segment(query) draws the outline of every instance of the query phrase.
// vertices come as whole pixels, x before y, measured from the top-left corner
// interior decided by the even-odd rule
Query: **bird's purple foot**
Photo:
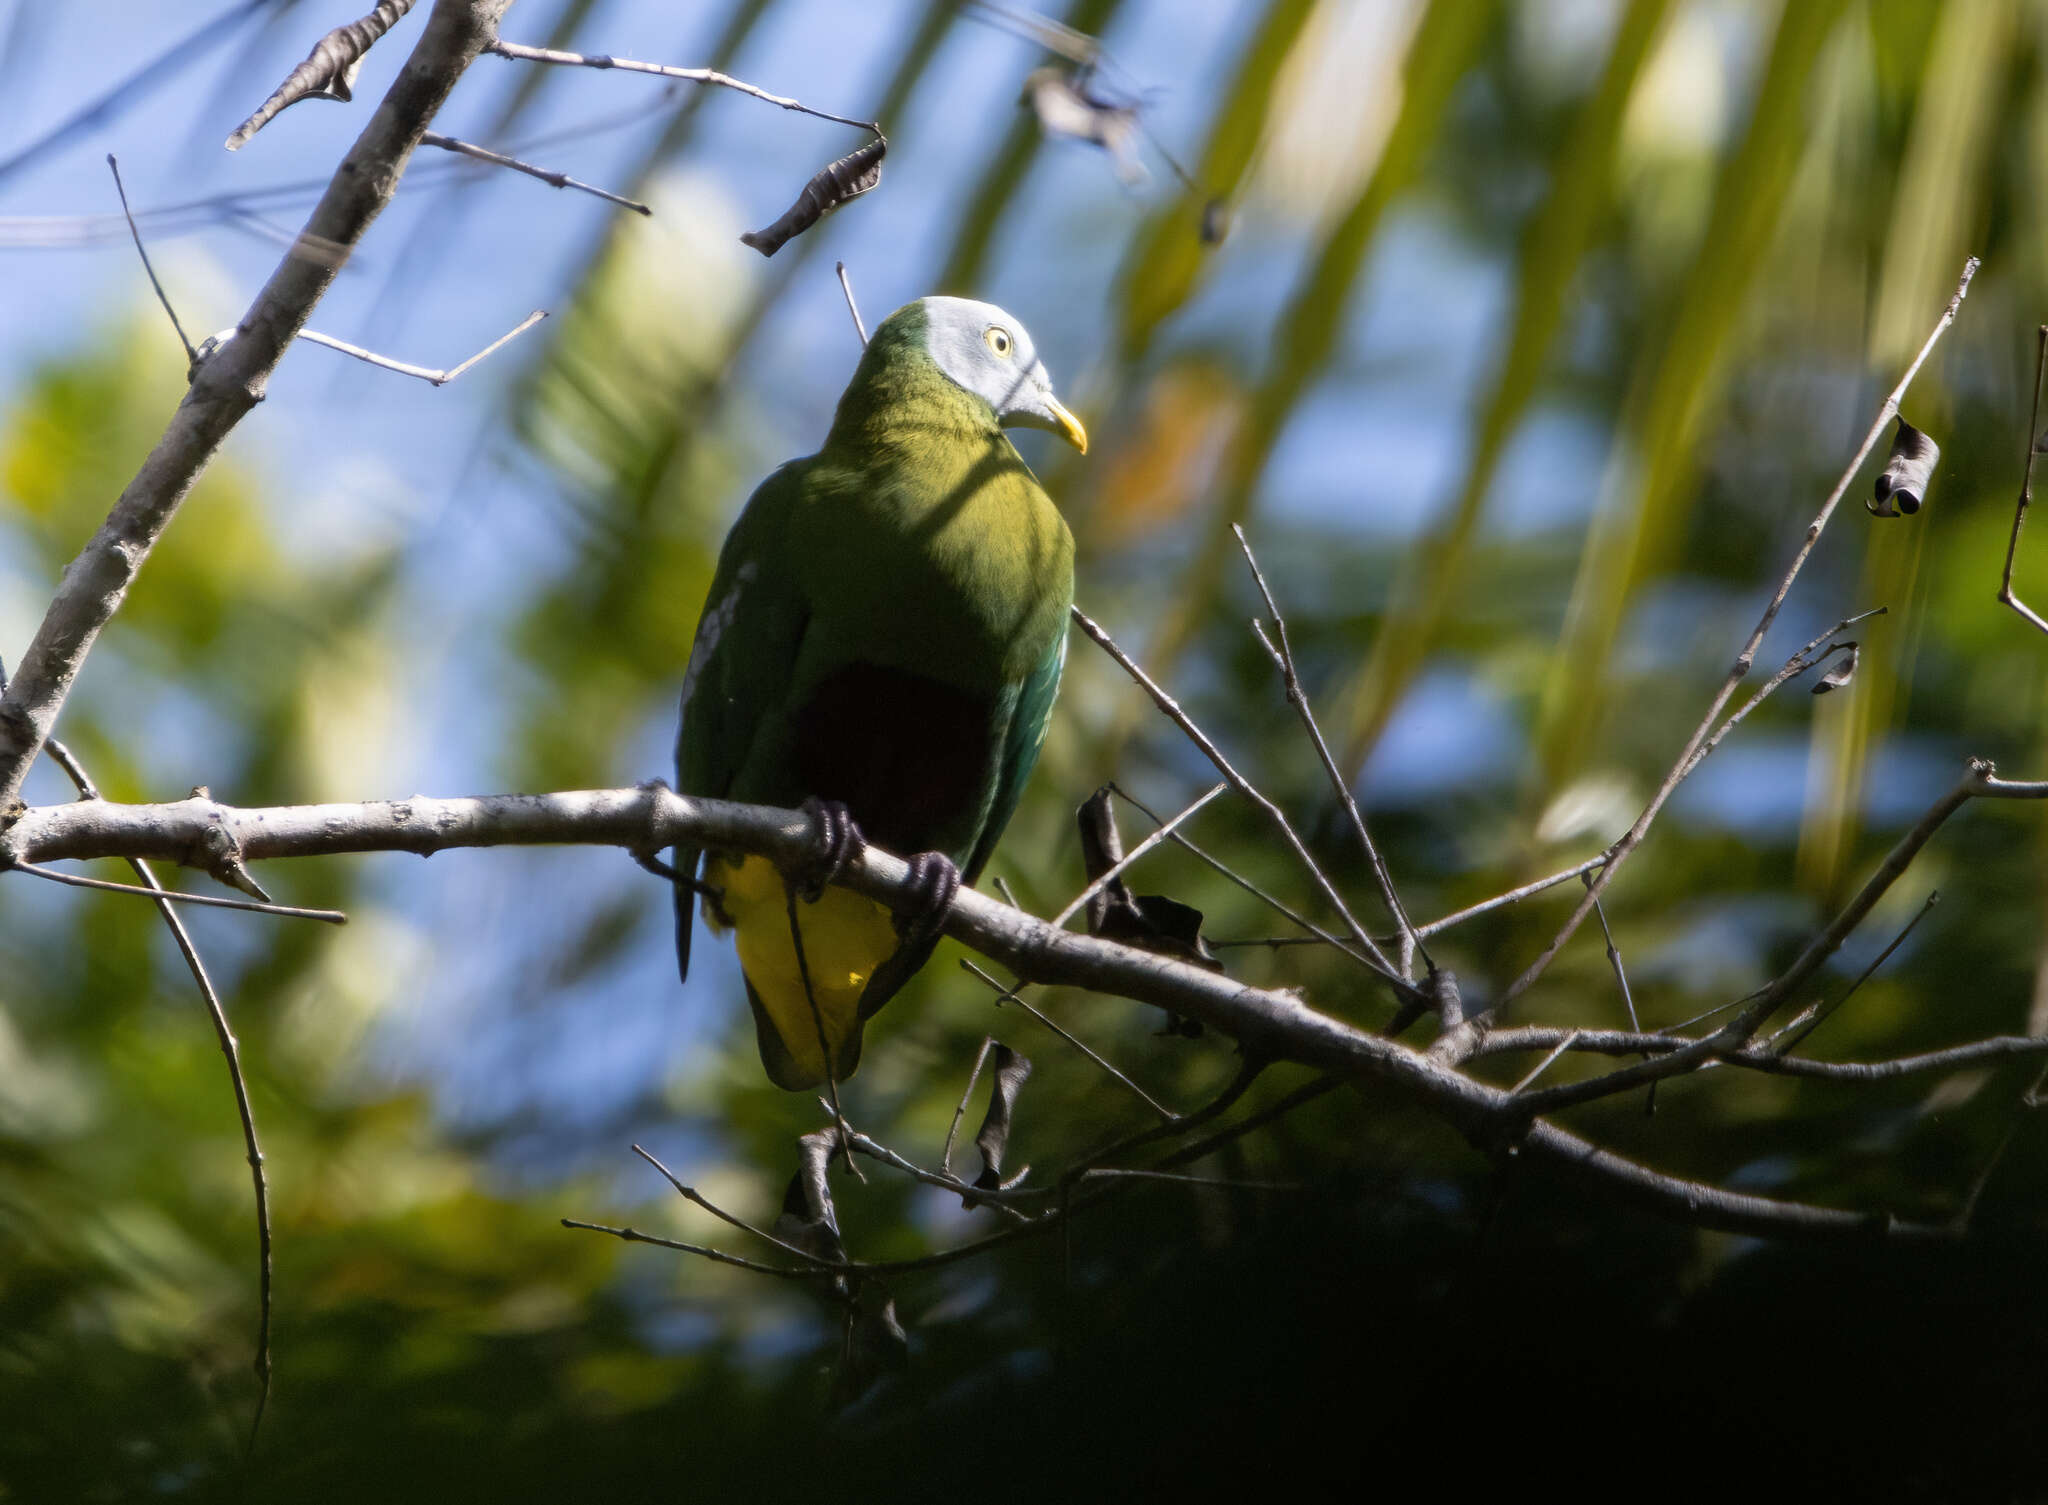
[[[800,808],[812,819],[814,847],[804,863],[791,874],[796,895],[806,903],[816,902],[827,885],[838,879],[866,848],[865,839],[844,803],[807,798]]]
[[[909,879],[915,894],[915,903],[896,915],[893,920],[904,950],[913,951],[927,947],[936,941],[945,918],[962,886],[960,870],[951,859],[936,851],[925,851],[908,857]]]

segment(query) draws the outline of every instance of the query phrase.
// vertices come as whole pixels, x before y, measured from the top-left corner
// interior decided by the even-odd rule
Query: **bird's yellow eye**
[[[1009,358],[1013,348],[1013,342],[1010,333],[1000,326],[991,326],[985,332],[984,339],[989,348],[1000,357]]]

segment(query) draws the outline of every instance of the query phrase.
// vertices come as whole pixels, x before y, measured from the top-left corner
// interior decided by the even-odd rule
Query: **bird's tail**
[[[803,948],[800,958],[792,932],[788,891],[781,873],[765,858],[747,857],[732,861],[720,858],[706,865],[706,880],[722,888],[724,909],[731,918],[759,1037],[764,1066],[776,1084],[793,1090],[848,1078],[858,1063],[861,1039],[861,1004],[868,981],[900,946],[888,909],[845,889],[830,888],[815,901],[796,905]]]

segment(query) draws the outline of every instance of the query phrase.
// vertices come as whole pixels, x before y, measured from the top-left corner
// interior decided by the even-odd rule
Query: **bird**
[[[971,299],[931,295],[899,308],[876,328],[842,397],[822,448],[773,471],[744,505],[721,550],[683,675],[676,788],[687,795],[806,809],[814,819],[815,860],[789,875],[762,857],[678,845],[673,854],[678,971],[689,979],[693,910],[700,899],[710,929],[733,933],[764,1071],[776,1086],[797,1091],[845,1081],[859,1065],[864,1025],[928,959],[953,896],[980,877],[1040,755],[1065,662],[1075,552],[1067,523],[1004,432],[1016,426],[1052,431],[1086,454],[1086,429],[1059,400],[1029,332],[999,306]],[[829,882],[867,839],[907,857],[918,902],[906,916]]]

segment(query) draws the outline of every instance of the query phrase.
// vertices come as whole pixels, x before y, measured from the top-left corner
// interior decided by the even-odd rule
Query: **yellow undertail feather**
[[[887,908],[844,889],[827,889],[815,903],[799,903],[798,912],[816,1017],[806,996],[790,929],[784,884],[779,870],[765,858],[748,855],[737,862],[715,857],[707,862],[704,881],[723,890],[723,908],[732,922],[740,963],[795,1065],[821,1083],[828,1074],[819,1041],[820,1025],[833,1059],[840,1058],[842,1044],[856,1028],[858,1003],[870,975],[897,949],[898,939]]]

